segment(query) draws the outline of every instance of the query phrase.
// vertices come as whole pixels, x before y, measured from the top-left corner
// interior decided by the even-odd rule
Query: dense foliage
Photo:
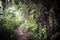
[[[42,1],[42,0],[19,0],[17,1],[17,0],[0,0],[0,31],[1,33],[0,34],[3,34],[1,35],[1,40],[15,40],[16,37],[15,36],[16,34],[14,33],[16,28],[18,28],[22,24],[23,24],[26,31],[28,31],[29,37],[30,37],[30,39],[32,39],[32,40],[46,40],[46,38],[48,38],[48,36],[50,33],[51,32],[51,35],[52,35],[52,33],[54,33],[56,30],[58,24],[56,21],[57,21],[55,17],[54,10],[56,8],[54,6],[55,6],[55,1],[52,1],[52,0],[51,1],[48,1],[46,0],[44,1],[44,0]],[[52,3],[52,2],[54,2]],[[48,4],[50,4],[48,5]],[[54,30],[52,31],[52,30]],[[45,3],[45,4],[44,4]],[[50,6],[49,6],[50,5]],[[50,29],[49,29],[50,28]],[[48,32],[48,33],[47,32]]]

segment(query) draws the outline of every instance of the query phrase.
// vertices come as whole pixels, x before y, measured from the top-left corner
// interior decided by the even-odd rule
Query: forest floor
[[[17,35],[16,34],[17,40],[28,40],[29,39],[29,35],[27,31],[25,29],[24,24],[22,24],[18,26],[15,30],[15,32]]]

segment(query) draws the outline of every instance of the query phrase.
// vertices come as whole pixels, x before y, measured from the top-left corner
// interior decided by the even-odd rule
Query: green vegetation
[[[55,15],[54,15],[53,7],[51,9],[50,6],[45,6],[46,4],[43,3],[43,1],[41,1],[41,3],[39,3],[40,1],[37,3],[37,1],[36,0],[35,1],[34,0],[30,0],[29,1],[27,0],[25,1],[25,0],[18,0],[18,1],[14,0],[13,1],[12,0],[6,1],[5,2],[4,1],[0,1],[0,9],[1,11],[0,11],[0,14],[2,14],[2,15],[0,15],[0,31],[2,35],[1,35],[2,40],[15,40],[15,35],[14,33],[16,28],[18,28],[21,24],[24,24],[25,30],[28,31],[29,36],[31,39],[33,39],[33,40],[46,40],[48,35],[50,34],[51,31],[51,35],[53,31],[52,30],[53,29],[53,26],[55,28],[56,31],[56,27],[59,24],[56,22]],[[42,4],[44,4],[43,6]],[[47,11],[47,10],[49,10]],[[48,31],[46,32],[46,31]],[[52,11],[51,11],[52,10]],[[50,29],[49,29],[50,28]],[[50,30],[51,29],[51,30]],[[47,33],[48,32],[48,33]],[[18,34],[19,35],[19,34]]]

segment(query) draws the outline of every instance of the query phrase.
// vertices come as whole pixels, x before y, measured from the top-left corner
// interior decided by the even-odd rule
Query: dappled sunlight
[[[16,17],[17,20],[19,20],[19,21],[23,21],[24,19],[23,18],[24,16],[22,15],[22,11],[19,10],[17,10],[17,8],[14,6],[8,7],[5,11],[9,14],[8,17],[11,17],[13,16]],[[11,16],[11,15],[13,15]],[[9,13],[8,12],[9,12]],[[9,15],[10,15],[10,16]],[[23,20],[22,19],[23,19]]]

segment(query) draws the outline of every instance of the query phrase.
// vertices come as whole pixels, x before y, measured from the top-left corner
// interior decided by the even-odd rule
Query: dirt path
[[[25,30],[24,24],[21,24],[20,26],[15,29],[16,39],[17,40],[28,40],[29,38],[28,32]]]

